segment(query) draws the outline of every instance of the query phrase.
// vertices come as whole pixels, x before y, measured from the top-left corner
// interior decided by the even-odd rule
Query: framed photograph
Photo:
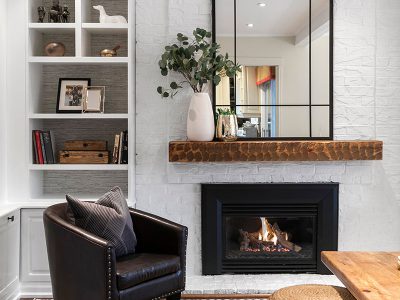
[[[105,90],[105,86],[88,86],[88,87],[84,89],[83,96],[83,113],[104,113]]]
[[[83,105],[83,97],[85,88],[90,87],[91,79],[89,78],[60,78],[59,81],[58,92],[56,113],[82,113]]]

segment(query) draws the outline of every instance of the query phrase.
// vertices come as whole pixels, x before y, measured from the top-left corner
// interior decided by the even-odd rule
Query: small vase
[[[217,139],[227,142],[229,142],[236,141],[238,137],[238,126],[237,119],[236,115],[219,115],[218,118],[217,124],[216,135]]]
[[[188,140],[193,141],[212,141],[214,138],[215,129],[214,120],[214,116],[210,98],[208,93],[196,93],[192,96],[189,108],[187,120],[187,134]]]

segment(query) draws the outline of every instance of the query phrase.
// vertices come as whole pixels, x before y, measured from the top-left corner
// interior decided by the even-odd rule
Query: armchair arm
[[[188,228],[158,216],[134,209],[130,209],[135,233],[136,234],[138,243],[136,248],[136,252],[141,253],[141,252],[167,254],[180,256],[181,269],[183,274],[182,283],[184,288],[184,280],[186,268],[186,252],[187,244]]]
[[[75,226],[60,217],[54,206],[47,209],[44,213],[44,222],[49,263],[54,299],[61,300],[73,300],[102,299],[107,300],[118,299],[116,284],[116,273],[115,268],[116,262],[115,251],[111,245],[105,240]]]

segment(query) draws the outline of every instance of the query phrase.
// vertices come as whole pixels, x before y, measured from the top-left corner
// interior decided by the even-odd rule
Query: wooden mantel
[[[362,160],[382,160],[383,154],[383,141],[247,141],[225,142],[200,142],[178,141],[171,141],[169,144],[169,162],[185,163],[208,162],[235,162],[300,161],[339,161]]]

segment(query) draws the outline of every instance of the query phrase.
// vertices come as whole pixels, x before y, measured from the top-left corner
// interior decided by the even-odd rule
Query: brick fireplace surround
[[[189,94],[181,93],[173,100],[161,100],[155,91],[162,79],[156,64],[164,44],[171,41],[177,32],[189,33],[196,27],[211,28],[211,0],[152,0],[137,0],[137,139],[137,208],[152,212],[189,226],[188,265],[188,288],[190,292],[230,292],[234,291],[267,292],[285,285],[307,282],[339,284],[335,277],[318,275],[227,275],[211,277],[201,276],[201,248],[200,183],[283,182],[336,182],[340,183],[339,232],[339,250],[400,250],[400,184],[400,92],[400,2],[392,0],[336,0],[334,17],[334,127],[335,139],[345,140],[364,139],[384,140],[384,160],[375,162],[317,162],[295,163],[179,164],[168,163],[168,141],[173,140],[185,140],[186,114],[189,102]]]

